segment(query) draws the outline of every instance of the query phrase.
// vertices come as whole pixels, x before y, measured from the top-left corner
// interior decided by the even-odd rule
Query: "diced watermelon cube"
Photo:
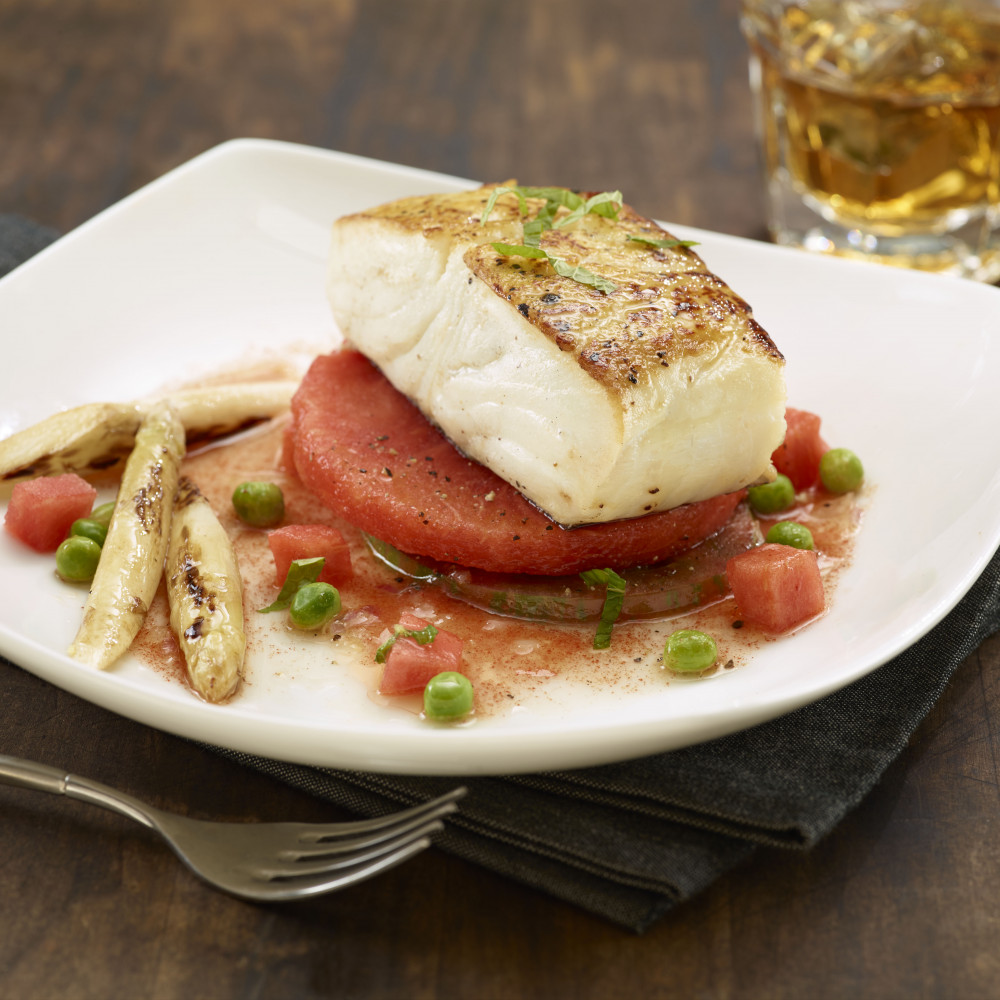
[[[727,562],[726,573],[740,614],[745,620],[773,633],[785,632],[820,614],[825,608],[824,590],[816,552],[779,544],[765,544],[733,557]]]
[[[430,679],[439,673],[446,671],[464,672],[460,669],[463,640],[448,631],[438,628],[437,633],[431,643],[421,644],[409,637],[398,637],[389,650],[378,692],[384,695],[398,695],[422,690]],[[400,617],[400,624],[411,630],[421,630],[429,624],[419,617],[404,612]]]
[[[38,552],[54,552],[66,537],[74,521],[87,516],[91,511],[98,491],[75,473],[58,475],[19,482],[13,488],[5,519],[5,527],[15,537]]]
[[[772,460],[778,472],[787,476],[797,491],[814,486],[819,480],[819,463],[823,454],[829,450],[829,446],[820,436],[821,417],[808,411],[787,408],[785,413],[786,431],[784,442],[772,453]]]
[[[349,545],[339,530],[322,524],[299,524],[284,526],[268,533],[268,540],[275,564],[277,586],[284,584],[291,562],[300,559],[322,557],[326,560],[318,581],[337,585],[349,580],[353,575]]]

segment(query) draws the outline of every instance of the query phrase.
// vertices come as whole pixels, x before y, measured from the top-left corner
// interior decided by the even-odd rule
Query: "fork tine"
[[[302,843],[337,840],[342,837],[395,827],[413,817],[442,816],[455,811],[455,803],[467,793],[466,787],[458,787],[441,796],[405,810],[366,820],[339,822],[326,829],[317,824],[311,824],[299,834]]]
[[[399,864],[430,846],[430,834],[443,828],[441,817],[457,809],[455,803],[467,791],[460,787],[429,802],[374,820],[349,822],[329,827],[291,823],[232,823],[201,820],[159,810],[117,789],[46,765],[0,754],[0,782],[65,796],[119,813],[156,832],[191,871],[215,887],[242,898],[263,901],[290,900],[332,891],[362,881]],[[250,858],[267,858],[264,866],[255,870]],[[287,845],[295,838],[304,849],[289,852]],[[337,841],[344,832],[354,839],[347,847]],[[305,857],[311,861],[283,864],[290,859]]]
[[[391,853],[411,843],[425,839],[443,829],[443,823],[437,818],[412,827],[390,839],[381,839],[371,844],[364,844],[357,850],[312,859],[313,855],[305,855],[305,860],[290,860],[286,863],[262,865],[252,873],[253,877],[267,881],[288,880],[347,869]]]
[[[330,838],[316,842],[312,847],[289,847],[277,853],[282,860],[297,861],[308,858],[328,857],[339,854],[348,854],[382,842],[396,838],[423,825],[440,821],[443,817],[456,811],[457,807],[454,801],[445,801],[432,810],[406,816],[397,815],[395,821],[357,836]],[[312,836],[299,836],[300,841],[313,842]]]
[[[294,880],[283,880],[262,883],[259,887],[242,889],[236,893],[244,898],[260,901],[274,902],[287,901],[315,896],[342,889],[370,878],[394,867],[425,850],[432,843],[428,836],[405,845],[392,853],[379,856],[376,860],[330,876],[319,876],[310,881]]]

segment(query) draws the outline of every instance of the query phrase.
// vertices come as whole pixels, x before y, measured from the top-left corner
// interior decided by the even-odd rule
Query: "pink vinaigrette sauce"
[[[235,438],[194,452],[183,461],[182,472],[198,485],[231,537],[243,577],[247,649],[244,684],[254,684],[254,662],[276,650],[276,630],[297,634],[296,641],[330,643],[330,670],[348,671],[366,687],[373,702],[420,713],[420,696],[385,697],[377,693],[382,667],[375,662],[375,651],[403,612],[410,612],[463,639],[462,669],[475,686],[475,717],[510,714],[522,698],[556,677],[595,689],[633,693],[668,683],[689,683],[745,665],[762,643],[781,640],[742,622],[732,597],[714,597],[712,603],[683,612],[646,619],[619,621],[613,628],[610,650],[592,649],[597,621],[551,623],[514,618],[484,610],[448,595],[440,585],[417,583],[375,559],[360,531],[330,512],[281,464],[285,419],[278,419]],[[237,518],[230,499],[237,484],[255,479],[279,484],[285,496],[285,524],[325,523],[339,529],[350,544],[354,577],[339,587],[343,611],[319,633],[300,633],[290,625],[284,612],[261,614],[256,610],[273,602],[278,588],[266,531],[248,527]],[[828,608],[839,573],[847,565],[862,516],[857,495],[834,496],[815,489],[798,495],[797,507],[759,521],[764,534],[776,520],[794,520],[807,526],[814,536]],[[187,686],[183,657],[171,631],[165,591],[162,584],[131,651],[165,677]],[[664,637],[678,628],[696,628],[713,636],[719,648],[717,664],[701,675],[680,677],[662,669]]]

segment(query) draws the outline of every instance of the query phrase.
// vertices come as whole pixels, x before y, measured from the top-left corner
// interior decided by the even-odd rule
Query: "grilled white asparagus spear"
[[[126,651],[141,626],[162,574],[172,502],[177,486],[179,465],[184,453],[184,429],[168,405],[162,403],[150,407],[136,434],[135,447],[125,466],[113,516],[85,608],[82,624],[68,652],[70,656],[101,669],[108,667]]]
[[[172,394],[167,398],[185,428],[187,444],[189,448],[201,443],[220,438],[263,422],[287,411],[298,384],[292,380],[231,384],[199,389],[183,390]]]
[[[142,416],[139,406],[131,403],[91,403],[58,413],[0,441],[0,482],[12,483],[22,479],[65,472],[97,471],[111,468],[125,460],[131,451]]]
[[[0,483],[13,483],[21,479],[70,471],[84,474],[109,469],[126,460],[132,449],[143,414],[164,400],[153,403],[92,403],[59,413],[12,435],[0,442]],[[188,444],[201,444],[247,428],[276,416],[288,409],[297,383],[289,381],[244,383],[181,391],[166,397],[184,427]]]
[[[242,583],[236,558],[229,538],[208,502],[191,480],[181,475],[173,508],[166,561],[165,576],[170,609],[170,621],[184,655],[190,680],[196,691],[208,701],[220,702],[234,691],[240,682],[246,643],[243,622]]]

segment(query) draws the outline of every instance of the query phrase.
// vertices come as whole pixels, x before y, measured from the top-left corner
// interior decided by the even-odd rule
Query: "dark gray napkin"
[[[568,772],[463,780],[470,792],[436,842],[442,848],[639,931],[676,904],[698,892],[762,844],[804,848],[822,838],[872,788],[931,707],[958,665],[987,637],[1000,628],[1000,552],[963,600],[929,635],[894,660],[844,690],[775,721],[699,746],[624,763]],[[381,775],[298,766],[213,747],[217,752],[354,811],[373,816],[441,793],[456,785],[456,779]],[[0,274],[45,245],[55,235],[18,217],[0,216]]]
[[[0,214],[0,276],[4,275],[24,261],[52,243],[60,235],[57,231],[37,224],[17,215]]]
[[[869,792],[935,702],[958,665],[1000,627],[1000,556],[998,552],[965,599],[925,638],[870,675],[837,693],[770,723],[694,747],[632,761],[576,771],[465,781],[470,793],[437,842],[443,848],[640,931],[674,905],[696,893],[763,844],[804,849],[814,844]],[[367,774],[288,765],[229,751],[219,751],[304,789],[369,815],[445,792],[456,780]]]

